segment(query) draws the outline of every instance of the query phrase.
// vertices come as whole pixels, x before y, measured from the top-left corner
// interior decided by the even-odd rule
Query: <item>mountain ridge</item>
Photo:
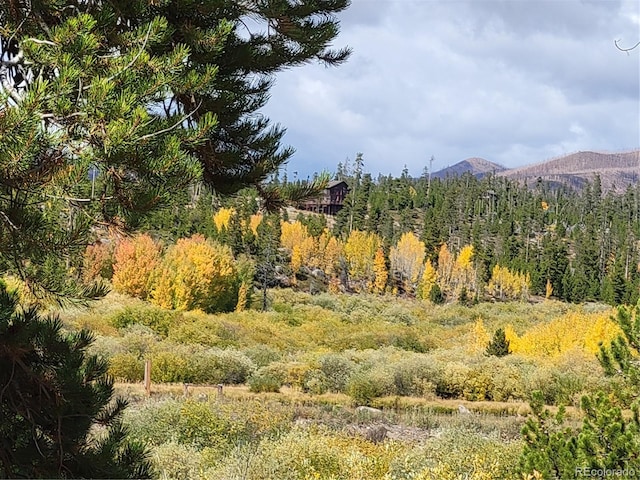
[[[490,173],[522,182],[530,183],[539,179],[549,182],[553,185],[566,185],[576,188],[581,188],[587,183],[592,181],[597,174],[600,178],[603,190],[624,190],[628,185],[637,183],[640,179],[640,149],[627,151],[614,153],[593,151],[579,151],[532,164],[513,168],[506,168],[496,163],[477,157],[466,159],[433,173],[431,177],[442,178],[469,173],[480,178]]]

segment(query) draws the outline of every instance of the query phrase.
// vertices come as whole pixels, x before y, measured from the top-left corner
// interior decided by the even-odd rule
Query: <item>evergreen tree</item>
[[[487,346],[485,353],[488,356],[493,356],[502,357],[511,354],[510,345],[510,341],[506,337],[505,332],[503,328],[498,328],[495,332],[493,337]]]
[[[436,282],[431,288],[430,292],[429,293],[429,300],[433,303],[437,305],[443,304],[446,300],[446,298],[440,287]]]
[[[55,317],[43,318],[36,307],[20,309],[16,295],[8,293],[4,284],[0,284],[0,384],[2,388],[0,404],[0,478],[150,478],[150,466],[143,446],[126,440],[127,432],[119,419],[127,403],[120,399],[113,400],[113,382],[107,375],[107,365],[104,360],[86,354],[86,349],[93,341],[92,335],[85,330],[72,334],[63,334],[61,321]]]
[[[177,125],[190,129],[210,122],[212,112],[217,115],[218,127],[201,133],[199,143],[189,150],[201,163],[204,181],[219,192],[235,192],[244,186],[260,183],[292,156],[293,149],[279,147],[285,129],[270,125],[269,119],[255,114],[267,102],[274,75],[282,70],[314,61],[329,65],[338,65],[346,60],[350,53],[349,49],[332,50],[328,47],[338,34],[339,23],[335,15],[349,6],[349,0],[316,1],[293,3],[280,0],[250,1],[231,0],[194,2],[190,0],[174,0],[162,2],[149,2],[145,0],[110,0],[103,2],[75,2],[72,9],[63,2],[49,0],[21,6],[18,2],[4,2],[0,8],[0,18],[10,34],[2,36],[4,43],[13,42],[11,35],[19,25],[24,36],[41,35],[43,23],[50,29],[80,13],[87,13],[93,16],[108,45],[107,53],[131,47],[132,35],[144,32],[149,23],[161,18],[167,27],[160,35],[149,36],[146,49],[155,55],[170,55],[179,47],[178,63],[164,72],[173,72],[178,65],[185,72],[156,98],[160,111],[167,116],[179,115],[185,119]],[[90,83],[77,83],[71,89],[79,90]]]
[[[527,420],[522,430],[524,445],[520,461],[520,468],[525,473],[539,472],[544,480],[574,478],[578,464],[576,456],[578,448],[577,440],[573,431],[569,427],[564,427],[565,409],[562,405],[556,415],[552,415],[544,406],[542,393],[538,391],[533,393],[532,399],[530,403],[532,414]]]

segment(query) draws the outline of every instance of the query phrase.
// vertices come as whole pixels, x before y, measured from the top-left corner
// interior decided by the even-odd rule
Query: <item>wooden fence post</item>
[[[147,397],[151,395],[151,361],[152,360],[149,359],[145,360],[144,381],[144,386],[146,393]]]

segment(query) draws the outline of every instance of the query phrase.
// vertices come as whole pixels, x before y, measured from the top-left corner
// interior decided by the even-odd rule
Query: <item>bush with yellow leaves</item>
[[[236,264],[230,247],[206,240],[203,235],[195,235],[189,238],[178,240],[176,244],[168,249],[160,264],[154,273],[154,284],[151,294],[152,302],[164,308],[183,310],[201,309],[206,312],[231,311],[237,306],[239,285]]]

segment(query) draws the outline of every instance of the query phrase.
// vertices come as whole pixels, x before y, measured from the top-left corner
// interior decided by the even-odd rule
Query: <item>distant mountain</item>
[[[573,153],[535,164],[511,169],[507,169],[500,165],[481,158],[470,158],[433,173],[432,178],[445,178],[449,176],[456,176],[468,172],[480,178],[490,173],[505,177],[532,185],[539,179],[558,185],[564,184],[576,188],[582,188],[587,182],[591,182],[597,174],[600,178],[603,190],[615,189],[619,191],[624,190],[630,184],[640,182],[640,150],[619,153],[607,153],[587,151]]]
[[[574,153],[536,164],[503,171],[499,175],[530,184],[539,178],[552,183],[563,184],[578,188],[593,180],[597,174],[600,178],[603,190],[624,190],[630,184],[640,181],[640,150],[618,153],[604,153],[588,151]]]
[[[504,171],[505,167],[481,158],[473,157],[459,162],[453,165],[432,173],[432,178],[445,178],[449,176],[458,176],[465,173],[469,173],[480,178],[489,173],[498,173]]]

